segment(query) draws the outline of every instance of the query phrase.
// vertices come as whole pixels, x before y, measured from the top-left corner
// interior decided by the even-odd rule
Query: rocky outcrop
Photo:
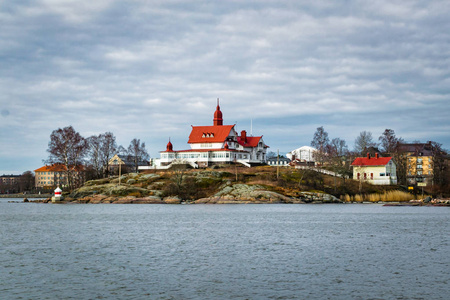
[[[255,203],[253,204],[262,203],[301,203],[301,201],[283,195],[275,192],[269,191],[262,186],[258,185],[235,184],[233,185],[226,185],[218,192],[214,196],[207,198],[198,199],[193,203],[200,204],[235,204],[242,203],[246,204]]]
[[[235,184],[225,186],[217,193],[211,197],[198,199],[192,203],[199,204],[252,204],[273,203],[290,203],[294,204],[309,203],[337,203],[341,202],[339,199],[331,195],[323,193],[307,193],[309,192],[300,193],[301,196],[297,198],[292,197],[288,197],[279,193],[267,190],[264,186],[258,185]]]
[[[78,189],[69,195],[71,198],[75,198],[77,199],[85,197],[99,194],[109,196],[114,196],[118,197],[122,196],[124,197],[131,194],[137,194],[146,196],[146,195],[150,194],[150,191],[146,189],[130,185],[131,184],[123,184],[119,185],[114,183],[105,183],[107,184],[93,185],[86,185]]]
[[[336,197],[332,195],[324,193],[303,192],[301,192],[300,195],[300,199],[306,203],[341,203],[342,201]]]
[[[192,184],[192,188],[200,187],[206,189],[211,196],[194,200],[182,199],[178,196],[171,195],[172,191],[166,188],[174,183],[174,178],[178,178],[176,173],[144,174],[131,173],[120,176],[121,185],[118,178],[111,178],[89,181],[82,187],[76,190],[65,199],[65,203],[78,203],[101,204],[105,203],[120,204],[178,204],[182,203],[203,204],[236,204],[243,203],[247,204],[274,203],[336,203],[341,201],[335,197],[326,193],[297,192],[293,198],[278,192],[284,190],[260,184],[233,184],[230,178],[231,173],[210,170],[185,174],[183,180]]]
[[[106,204],[104,203],[111,204],[164,204],[160,197],[151,196],[143,197],[128,196],[122,197],[115,197],[103,195],[95,195],[91,196],[86,196],[82,198],[76,199],[69,201],[74,203],[93,204]]]

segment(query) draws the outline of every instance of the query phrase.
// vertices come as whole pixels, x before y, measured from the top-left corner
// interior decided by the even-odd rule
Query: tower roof
[[[166,152],[173,152],[173,146],[169,138],[169,141],[166,147]]]
[[[213,125],[216,126],[222,126],[223,124],[223,120],[222,113],[220,109],[219,103],[219,99],[217,99],[217,105],[216,110],[214,114]]]

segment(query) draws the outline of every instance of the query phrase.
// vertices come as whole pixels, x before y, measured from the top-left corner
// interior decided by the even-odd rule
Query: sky
[[[349,1],[174,1],[50,0],[10,1],[2,0],[0,8],[0,174],[18,174],[41,167],[47,157],[51,131],[71,125],[84,137],[112,131],[119,145],[127,147],[134,137],[144,142],[151,157],[158,158],[170,138],[175,150],[189,149],[187,142],[192,125],[211,125],[218,97],[225,124],[236,124],[236,131],[246,130],[256,136],[262,136],[270,151],[285,153],[299,147],[310,144],[317,127],[323,126],[330,138],[343,138],[352,150],[356,137],[363,131],[371,132],[375,140],[388,128],[406,141],[437,141],[450,150],[450,6],[447,1],[411,1],[405,0]]]

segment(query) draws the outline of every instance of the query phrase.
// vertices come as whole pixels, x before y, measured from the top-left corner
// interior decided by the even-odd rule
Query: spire
[[[219,102],[219,98],[217,98],[217,105],[216,110],[214,114],[213,125],[216,126],[222,126],[223,124],[222,112],[220,110]]]
[[[169,137],[169,141],[166,147],[166,152],[173,152],[173,146],[170,140],[170,139]]]

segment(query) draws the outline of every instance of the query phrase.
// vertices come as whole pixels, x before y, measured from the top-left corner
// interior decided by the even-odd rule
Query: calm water
[[[22,203],[7,203],[7,199],[0,199],[0,229],[1,237],[0,260],[0,299],[450,299],[450,242],[449,231],[450,209],[445,207],[384,207],[380,205],[113,205],[61,205]]]

